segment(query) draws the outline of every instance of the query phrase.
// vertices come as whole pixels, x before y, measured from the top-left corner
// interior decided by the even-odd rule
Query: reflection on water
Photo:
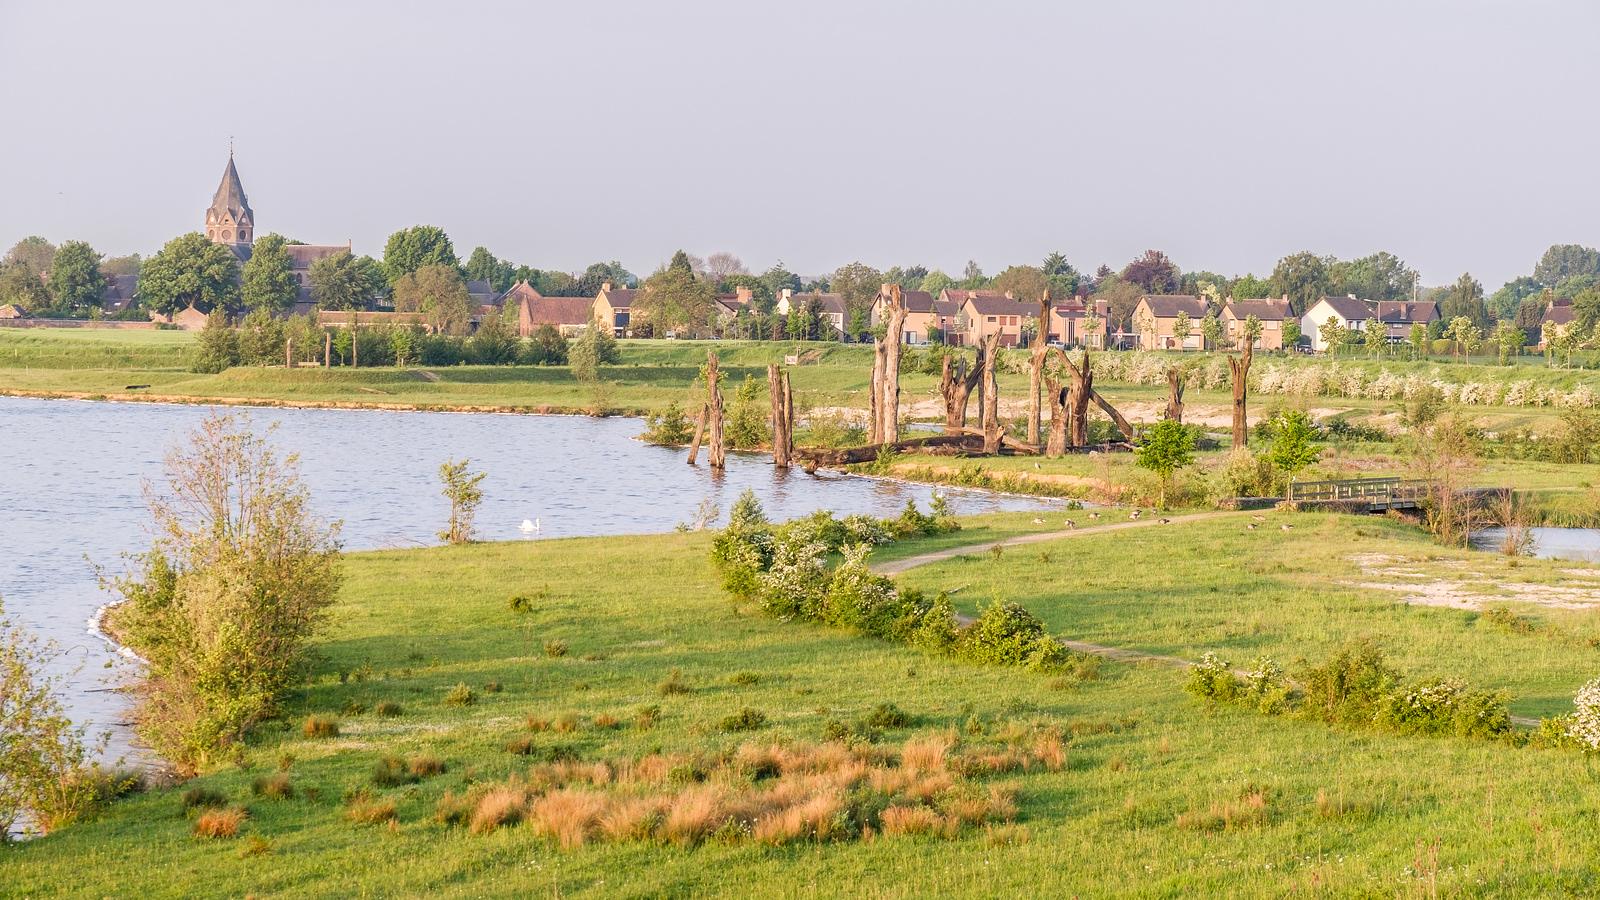
[[[1531,534],[1533,555],[1542,558],[1564,559],[1591,562],[1600,562],[1600,529],[1545,527],[1529,528]],[[1505,538],[1505,530],[1501,528],[1490,528],[1475,532],[1471,539],[1472,546],[1478,549],[1499,551]]]
[[[685,465],[682,451],[647,446],[631,438],[641,429],[637,419],[330,410],[263,409],[246,412],[260,429],[276,423],[271,439],[281,450],[298,452],[319,515],[343,520],[343,539],[350,550],[435,544],[448,509],[439,491],[438,466],[448,458],[471,457],[474,470],[488,472],[477,523],[481,540],[661,532],[691,520],[708,497],[723,514],[743,489],[754,488],[771,517],[782,520],[823,508],[890,516],[911,497],[926,507],[931,488],[835,474],[775,473],[766,457],[730,454],[725,474]],[[55,670],[71,674],[70,707],[74,720],[99,726],[118,722],[126,715],[121,695],[105,691],[114,654],[86,628],[91,614],[110,598],[97,587],[94,565],[120,572],[122,555],[147,547],[150,539],[140,484],[161,474],[162,455],[209,412],[198,406],[0,399],[0,594],[13,618],[66,648]],[[962,513],[1039,507],[1046,502],[951,490],[952,505]],[[524,520],[538,520],[540,531],[530,537],[519,529]],[[114,732],[113,755],[125,747],[126,732]]]

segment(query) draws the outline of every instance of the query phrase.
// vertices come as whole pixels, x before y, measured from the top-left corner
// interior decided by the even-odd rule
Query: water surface
[[[1529,529],[1532,539],[1532,554],[1537,557],[1593,562],[1600,562],[1600,529],[1590,528],[1534,527]],[[1498,551],[1505,536],[1505,530],[1501,528],[1490,528],[1474,532],[1471,539],[1472,546],[1479,549]]]
[[[669,531],[693,519],[704,501],[712,501],[723,515],[742,490],[752,488],[775,520],[819,510],[892,516],[911,497],[926,508],[933,491],[928,487],[836,474],[776,473],[765,456],[730,454],[725,474],[685,465],[683,451],[649,446],[632,439],[642,428],[635,419],[346,410],[236,409],[285,452],[297,452],[319,516],[342,520],[345,547],[358,550],[435,544],[448,512],[439,490],[438,468],[445,459],[471,458],[473,470],[487,472],[476,532],[482,540],[534,539]],[[69,675],[68,703],[74,720],[100,729],[125,721],[125,698],[112,690],[120,676],[111,647],[88,632],[87,621],[111,597],[97,587],[96,564],[115,574],[126,568],[122,556],[148,547],[150,538],[142,485],[161,478],[163,457],[211,410],[196,406],[0,398],[0,593],[10,614],[36,633],[63,646],[54,671]],[[960,514],[1040,507],[1048,502],[943,488]],[[112,756],[127,750],[128,731],[112,726]],[[519,530],[524,519],[539,523],[536,536]]]

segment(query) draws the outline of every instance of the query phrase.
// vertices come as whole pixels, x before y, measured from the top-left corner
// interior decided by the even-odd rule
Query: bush
[[[658,689],[661,695],[668,696],[687,694],[693,689],[686,683],[680,669],[673,669],[665,679],[659,684]]]
[[[284,772],[279,772],[274,774],[256,778],[252,784],[252,793],[257,796],[272,799],[289,799],[295,794],[288,774]]]
[[[1019,665],[1025,663],[1036,649],[1038,640],[1046,635],[1043,625],[1037,618],[1017,604],[1007,601],[996,601],[987,605],[973,624],[962,633],[958,647],[959,656],[978,662],[1005,665]]]
[[[370,779],[373,784],[379,787],[394,787],[416,783],[420,778],[413,774],[403,760],[397,756],[390,755],[382,758],[376,763]]]
[[[221,792],[211,788],[201,787],[195,787],[185,791],[181,797],[182,806],[185,812],[201,809],[207,809],[220,808],[226,806],[228,802],[227,796]]]
[[[1228,662],[1208,650],[1198,663],[1190,668],[1184,689],[1192,695],[1209,703],[1231,702],[1239,696],[1241,687]]]
[[[646,417],[646,428],[641,437],[646,443],[664,446],[681,446],[689,443],[693,436],[693,425],[677,402],[673,401],[659,414],[653,413]]]
[[[561,658],[566,656],[569,649],[568,645],[564,640],[556,639],[545,641],[543,648],[545,655],[549,658]]]
[[[902,710],[892,702],[881,702],[862,719],[863,724],[870,728],[883,729],[910,727],[915,721],[914,717]]]
[[[1567,724],[1566,733],[1570,738],[1589,751],[1600,751],[1600,679],[1595,679],[1585,684],[1575,695],[1574,704],[1575,710]]]
[[[1362,640],[1348,645],[1322,665],[1308,669],[1301,680],[1304,685],[1304,709],[1308,715],[1328,722],[1371,723],[1378,704],[1399,684],[1399,676],[1386,662],[1383,652],[1370,642]]]
[[[379,824],[392,821],[397,818],[397,808],[394,800],[387,798],[374,798],[364,795],[357,795],[347,804],[345,816],[352,822],[359,824]]]
[[[445,703],[451,706],[462,707],[475,704],[477,700],[477,695],[471,688],[464,683],[459,683],[449,690],[445,697]]]
[[[728,715],[721,720],[720,729],[725,732],[740,732],[757,730],[765,726],[768,717],[761,711],[746,707],[736,713]]]
[[[1511,725],[1504,692],[1474,690],[1459,679],[1433,678],[1392,690],[1379,702],[1375,717],[1375,723],[1405,734],[1450,735],[1465,737],[1492,737],[1510,732]]]
[[[340,731],[338,722],[331,717],[314,715],[307,718],[303,723],[302,730],[305,737],[312,738],[326,738],[337,737]]]
[[[376,715],[387,718],[397,717],[403,714],[403,709],[397,702],[387,701],[381,701],[373,708]]]
[[[1290,694],[1290,685],[1281,666],[1269,658],[1263,656],[1256,659],[1245,676],[1241,688],[1241,697],[1254,705],[1258,711],[1267,714],[1275,714],[1284,710],[1287,706]]]

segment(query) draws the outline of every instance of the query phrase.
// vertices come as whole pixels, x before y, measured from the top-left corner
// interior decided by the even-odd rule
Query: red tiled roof
[[[527,308],[528,314],[528,322],[535,326],[545,324],[575,326],[589,324],[593,318],[593,301],[585,297],[566,297],[542,296],[533,291],[533,296],[519,295],[519,304]]]
[[[1187,313],[1191,319],[1197,320],[1203,318],[1207,313],[1207,302],[1195,295],[1146,295],[1141,298],[1156,318],[1175,318],[1180,312]]]
[[[596,299],[604,297],[615,310],[629,309],[637,293],[637,289],[614,288],[609,291],[602,291]]]
[[[990,292],[971,292],[964,301],[971,304],[975,312],[983,316],[1000,315],[1037,316],[1038,302],[1027,302],[1009,298],[1003,294]]]
[[[1225,306],[1225,311],[1234,318],[1242,320],[1253,314],[1260,321],[1281,321],[1292,317],[1291,305],[1286,299],[1247,299],[1230,301]]]

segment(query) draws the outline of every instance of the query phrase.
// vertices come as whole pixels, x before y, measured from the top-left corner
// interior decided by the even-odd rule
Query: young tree
[[[1363,339],[1369,356],[1378,356],[1387,348],[1387,329],[1385,323],[1374,315],[1366,320],[1363,327]]]
[[[1509,320],[1502,320],[1497,325],[1492,335],[1492,339],[1497,348],[1499,364],[1503,366],[1509,365],[1513,356],[1519,354],[1526,341],[1526,332],[1513,321]]]
[[[1330,316],[1317,327],[1326,351],[1329,356],[1337,356],[1339,347],[1345,342],[1348,332],[1336,317]]]
[[[443,494],[451,506],[446,530],[439,533],[439,537],[451,544],[463,544],[472,541],[473,523],[476,511],[483,498],[480,485],[487,473],[472,473],[467,470],[471,460],[464,459],[460,461],[447,461],[440,466],[440,475],[443,486]]]
[[[174,238],[141,266],[138,288],[145,304],[158,312],[170,314],[192,305],[199,311],[208,313],[218,306],[229,309],[237,307],[239,295],[239,269],[235,255],[226,246],[214,243],[197,231]]]
[[[685,259],[682,265],[671,265],[655,273],[642,284],[633,302],[630,325],[636,328],[647,327],[658,336],[664,336],[668,331],[706,333],[706,323],[715,315],[715,292],[712,285],[696,277]]]
[[[1190,315],[1185,311],[1180,311],[1174,319],[1173,335],[1177,342],[1178,349],[1182,350],[1186,349],[1186,342],[1193,330],[1193,325]]]
[[[429,266],[443,266],[457,269],[459,263],[449,236],[438,226],[419,225],[403,229],[390,235],[385,244],[383,263],[389,284],[396,285],[402,277]]]
[[[82,315],[101,307],[107,283],[99,268],[100,256],[84,241],[67,241],[60,246],[50,263],[49,290],[54,299],[53,308],[63,315]]]
[[[1463,498],[1462,492],[1478,466],[1477,432],[1465,418],[1453,415],[1424,417],[1411,427],[1406,442],[1406,449],[1413,475],[1428,484],[1424,524],[1442,544],[1463,545],[1472,531],[1473,503]]]
[[[1298,320],[1291,320],[1283,323],[1282,334],[1283,345],[1285,349],[1292,349],[1297,346],[1302,335],[1301,325]]]
[[[1216,315],[1208,313],[1201,321],[1200,327],[1202,338],[1208,349],[1217,349],[1221,347],[1223,342],[1224,332],[1222,324]]]
[[[217,761],[259,721],[275,712],[282,695],[301,676],[305,647],[321,625],[340,585],[338,526],[323,523],[310,512],[310,491],[300,478],[296,456],[280,457],[244,420],[231,415],[213,415],[202,422],[187,444],[167,456],[165,491],[147,490],[156,538],[150,551],[138,557],[138,571],[112,583],[128,602],[118,610],[118,625],[127,642],[147,663],[139,685],[138,734],[186,774]]]
[[[87,811],[96,796],[82,728],[72,725],[58,696],[59,680],[46,674],[46,667],[60,650],[31,636],[22,625],[8,618],[0,602],[0,845],[9,841],[23,817],[45,832],[67,824]]]
[[[1157,507],[1164,510],[1175,472],[1193,463],[1194,443],[1193,434],[1181,423],[1172,419],[1162,419],[1146,430],[1143,441],[1136,450],[1136,466],[1155,473],[1158,479]]]
[[[370,308],[388,286],[381,264],[366,256],[356,256],[346,250],[315,260],[310,267],[309,278],[312,297],[319,308],[334,310],[358,310]]]
[[[27,266],[19,262],[0,263],[0,304],[13,304],[31,312],[47,308],[50,301],[49,295],[39,276],[30,271]]]
[[[470,298],[458,269],[451,265],[427,265],[409,274],[402,275],[394,284],[394,303],[397,311],[425,313],[434,329],[444,333],[459,334],[465,332],[471,317]]]
[[[298,295],[299,284],[293,273],[293,264],[283,237],[277,234],[268,234],[256,240],[249,259],[243,264],[241,272],[241,301],[246,310],[263,310],[280,313],[291,309]]]
[[[1482,332],[1468,316],[1457,316],[1449,321],[1449,325],[1445,330],[1445,337],[1453,341],[1456,349],[1457,355],[1470,357],[1481,342]]]
[[[1423,359],[1427,354],[1428,348],[1427,327],[1421,323],[1412,323],[1407,341],[1413,359]]]
[[[219,373],[240,363],[239,335],[230,325],[225,311],[219,307],[208,315],[206,324],[197,337],[197,346],[191,370],[198,373],[211,374]]]
[[[1317,433],[1307,413],[1301,410],[1291,410],[1284,415],[1278,427],[1268,456],[1276,467],[1291,477],[1300,471],[1316,462],[1320,456],[1320,450],[1312,445]]]

